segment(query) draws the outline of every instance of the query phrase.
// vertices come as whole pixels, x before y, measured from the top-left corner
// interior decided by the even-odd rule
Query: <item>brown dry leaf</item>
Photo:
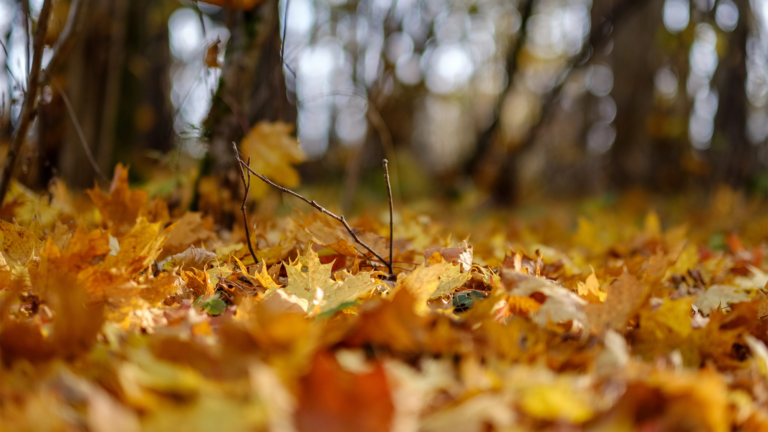
[[[162,253],[158,258],[162,259],[175,254],[183,252],[193,245],[200,245],[216,238],[214,231],[213,219],[209,217],[203,217],[201,213],[191,212],[187,212],[174,224],[174,228],[170,233],[167,240],[164,245]]]
[[[600,304],[590,304],[585,306],[585,311],[589,319],[592,332],[601,333],[608,329],[614,330],[620,333],[624,333],[629,322],[646,302],[650,293],[650,288],[627,273],[623,273],[616,281],[607,287],[607,294],[605,302]]]
[[[110,292],[111,287],[121,287],[131,280],[133,276],[146,269],[156,261],[173,225],[162,230],[159,223],[150,223],[141,216],[129,232],[118,239],[118,251],[111,250],[102,260],[101,256],[97,256],[99,262],[94,265],[86,266],[78,273],[78,278],[84,285],[89,294],[98,298],[102,298]],[[89,249],[83,249],[91,244],[91,240],[96,241],[100,248],[104,247],[103,236],[94,235],[95,238],[80,236],[75,244],[74,236],[71,242],[73,249],[70,253],[70,244],[65,251],[74,260],[82,261],[88,254]],[[103,249],[97,251],[103,252]]]
[[[322,213],[315,211],[295,221],[297,225],[300,229],[297,234],[297,239],[302,242],[323,245],[333,245],[343,241],[353,248],[355,248],[354,240],[341,223]],[[352,228],[361,240],[382,256],[388,256],[389,252],[389,243],[388,239],[374,232],[354,227]],[[348,256],[357,256],[355,255],[347,255],[353,252],[342,243],[340,243],[338,253]]]
[[[163,266],[166,271],[177,267],[186,268],[194,268],[200,270],[205,270],[207,266],[217,258],[216,254],[212,252],[191,245],[188,249],[181,253],[170,256]]]
[[[128,231],[134,224],[139,216],[141,211],[148,201],[147,192],[142,190],[131,190],[128,183],[128,168],[119,163],[115,168],[114,176],[110,187],[109,194],[105,194],[97,187],[88,190],[87,192],[100,212],[106,224],[114,234],[120,235]]]
[[[359,322],[346,338],[346,343],[352,346],[361,346],[367,344],[386,346],[397,352],[418,353],[420,349],[425,343],[429,333],[426,326],[433,320],[415,313],[416,299],[406,290],[399,290],[390,299],[368,302],[358,308],[359,315]]]
[[[145,300],[151,305],[156,305],[160,303],[168,297],[178,292],[184,286],[182,278],[178,275],[168,272],[164,272],[155,277],[149,277],[140,282],[141,290],[139,294],[141,298]]]
[[[53,356],[69,358],[86,352],[94,342],[103,322],[103,303],[89,304],[86,291],[78,280],[76,272],[68,266],[68,257],[64,256],[52,241],[48,240],[40,254],[40,261],[38,267],[30,270],[32,286],[46,302],[54,313],[53,324],[49,337],[42,335],[39,330],[31,327],[28,323],[18,322],[9,325],[5,322],[2,328],[2,354],[6,360],[11,361],[18,358],[25,358],[31,360],[44,360]]]
[[[208,296],[212,295],[214,289],[210,281],[208,273],[192,267],[190,270],[182,270],[180,275],[186,286],[185,292],[187,292],[195,299],[201,296]]]
[[[445,261],[460,264],[462,273],[470,270],[472,266],[474,253],[473,251],[473,247],[468,245],[465,240],[462,246],[453,247],[429,248],[424,251],[425,260],[428,260],[435,253],[439,253]]]
[[[328,244],[321,245],[324,247],[345,256],[350,257],[357,257],[359,254],[356,248],[352,245],[345,239],[341,237],[338,241]]]
[[[394,410],[389,387],[384,369],[380,363],[370,364],[370,372],[354,373],[343,369],[332,354],[320,352],[314,359],[308,374],[300,380],[299,388],[298,405],[295,415],[296,426],[299,431],[327,432],[390,431]]]
[[[270,123],[266,122],[260,122],[253,127],[240,142],[240,150],[244,155],[244,160],[251,158],[251,167],[255,172],[265,176],[276,183],[287,188],[296,188],[300,182],[299,176],[293,165],[304,161],[306,157],[295,138],[291,136],[293,125],[281,122]],[[271,187],[260,181],[256,181],[251,184],[250,195],[256,199],[262,199]]]

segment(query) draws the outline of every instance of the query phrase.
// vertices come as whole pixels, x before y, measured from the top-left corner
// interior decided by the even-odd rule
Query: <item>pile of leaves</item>
[[[360,248],[338,222],[316,211],[249,222],[256,260],[250,254],[242,225],[227,231],[202,213],[182,212],[172,217],[165,202],[129,188],[127,170],[118,166],[109,192],[91,189],[86,197],[71,196],[61,184],[40,198],[16,185],[0,220],[0,430],[366,431],[657,430],[693,431],[762,430],[768,427],[768,260],[768,213],[764,204],[722,188],[699,211],[679,200],[657,207],[665,225],[642,193],[520,212],[447,219],[449,212],[417,213],[402,208],[396,215],[393,250],[395,274]],[[387,211],[349,221],[359,237],[382,256],[390,256]]]

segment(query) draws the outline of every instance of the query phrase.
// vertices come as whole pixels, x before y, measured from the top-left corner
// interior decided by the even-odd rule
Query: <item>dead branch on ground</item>
[[[256,172],[245,162],[241,159],[236,144],[232,143],[236,153],[236,159],[240,167],[245,169],[258,178],[269,185],[283,192],[294,196],[298,198],[316,209],[322,213],[336,220],[341,223],[353,239],[357,243],[364,248],[387,267],[390,275],[394,275],[392,266],[392,262],[385,259],[373,249],[360,239],[348,223],[343,215],[337,215],[331,212],[313,200],[309,200],[301,195],[291,190],[274,183],[263,175]]]

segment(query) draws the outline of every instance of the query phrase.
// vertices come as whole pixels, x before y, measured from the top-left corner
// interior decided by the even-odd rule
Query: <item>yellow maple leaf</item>
[[[692,245],[685,247],[677,258],[674,264],[668,268],[663,279],[667,280],[675,274],[680,275],[685,275],[688,270],[695,268],[699,261],[699,255],[696,246]]]
[[[118,232],[125,232],[133,225],[138,217],[141,210],[148,201],[147,192],[142,190],[131,190],[128,183],[128,169],[119,163],[115,168],[114,176],[110,187],[109,194],[105,194],[97,187],[87,190],[87,192],[100,212],[107,225]]]
[[[214,231],[214,226],[213,219],[209,217],[203,217],[201,213],[193,212],[187,212],[174,224],[174,228],[170,233],[167,240],[164,245],[163,250],[159,258],[163,259],[170,256],[187,250],[189,246],[194,245],[199,246],[203,243],[215,239],[216,235]]]
[[[23,266],[38,252],[42,249],[43,243],[42,239],[31,230],[22,227],[17,224],[4,221],[0,221],[0,242],[3,254],[8,264],[12,266]]]
[[[307,159],[304,153],[299,147],[298,141],[290,135],[294,126],[281,122],[269,123],[265,122],[260,122],[253,127],[240,142],[240,150],[244,156],[244,160],[251,159],[251,168],[256,172],[265,176],[276,183],[288,188],[296,188],[300,182],[299,174],[292,166]],[[250,191],[251,196],[257,199],[263,198],[267,193],[269,186],[260,181],[253,181]]]
[[[309,247],[306,254],[285,266],[288,277],[288,283],[284,291],[308,301],[307,312],[311,312],[313,302],[319,299],[319,312],[324,312],[332,310],[345,303],[351,302],[366,294],[371,292],[382,283],[373,277],[374,272],[361,272],[355,275],[351,275],[345,271],[340,272],[335,279],[331,277],[333,264],[321,264],[318,255]],[[278,288],[273,288],[265,295],[265,300],[274,294]],[[323,290],[320,295],[317,290]]]
[[[416,310],[420,313],[425,313],[428,311],[427,300],[432,299],[451,294],[455,290],[459,288],[467,282],[471,276],[470,272],[461,273],[461,267],[448,262],[442,262],[442,258],[437,252],[433,255],[441,262],[433,263],[428,267],[424,265],[418,267],[405,277],[400,277],[397,282],[397,288],[401,288],[407,290],[416,300]]]
[[[247,269],[243,264],[238,258],[233,256],[233,258],[241,272],[255,285],[257,284],[267,289],[280,288],[281,286],[268,274],[267,270],[267,266],[266,262],[262,259],[261,273],[257,272],[253,275],[250,274]]]
[[[666,298],[657,311],[645,310],[641,313],[640,322],[642,327],[654,332],[659,339],[665,338],[667,333],[672,332],[682,337],[687,337],[693,330],[691,326],[692,308],[694,297],[686,297],[673,300]]]
[[[195,298],[202,296],[208,296],[213,294],[214,290],[210,280],[211,279],[209,273],[193,268],[189,270],[182,270],[180,275],[184,282],[189,293]]]
[[[600,303],[604,302],[608,294],[600,290],[599,282],[593,268],[593,271],[584,283],[579,282],[577,288],[578,295],[591,303]]]

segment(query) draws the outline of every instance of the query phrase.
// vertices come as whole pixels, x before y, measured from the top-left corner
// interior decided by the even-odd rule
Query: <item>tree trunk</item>
[[[228,45],[219,86],[214,96],[209,114],[204,123],[204,133],[209,140],[210,145],[208,156],[211,160],[210,166],[213,173],[225,173],[234,168],[234,158],[232,152],[232,142],[239,142],[252,125],[262,120],[274,121],[279,120],[294,122],[296,117],[295,110],[287,99],[286,89],[280,50],[281,42],[277,0],[269,0],[250,11],[230,11],[234,22],[230,29],[231,35]]]
[[[744,187],[755,170],[756,147],[749,143],[746,134],[747,106],[748,102],[745,85],[747,76],[746,65],[746,48],[750,10],[748,0],[735,0],[739,10],[739,20],[737,26],[728,37],[728,47],[725,51],[726,55],[721,61],[712,82],[719,94],[718,110],[714,120],[714,129],[710,157],[716,174],[715,178],[734,187]]]
[[[88,145],[100,170],[109,178],[115,161],[131,162],[141,149],[169,150],[172,145],[172,110],[169,91],[169,72],[171,60],[169,48],[167,19],[177,5],[167,1],[139,0],[90,0],[83,12],[82,29],[62,70],[53,77],[66,94],[72,105],[75,119],[69,114],[56,86],[49,86],[52,96],[49,102],[41,104],[38,122],[38,133],[41,152],[38,163],[41,172],[36,185],[43,186],[57,173],[69,186],[76,188],[92,187],[97,176],[84,150],[84,144]],[[75,121],[81,129],[86,142],[82,143]]]
[[[654,74],[660,65],[660,60],[654,50],[655,43],[654,37],[659,26],[662,15],[663,0],[651,0],[648,5],[627,18],[619,28],[615,29],[614,46],[609,57],[614,74],[614,85],[611,94],[616,103],[617,111],[615,120],[616,136],[610,152],[611,161],[609,177],[613,186],[620,188],[636,186],[649,186],[652,178],[651,150],[653,142],[646,129],[647,119],[654,107]]]

